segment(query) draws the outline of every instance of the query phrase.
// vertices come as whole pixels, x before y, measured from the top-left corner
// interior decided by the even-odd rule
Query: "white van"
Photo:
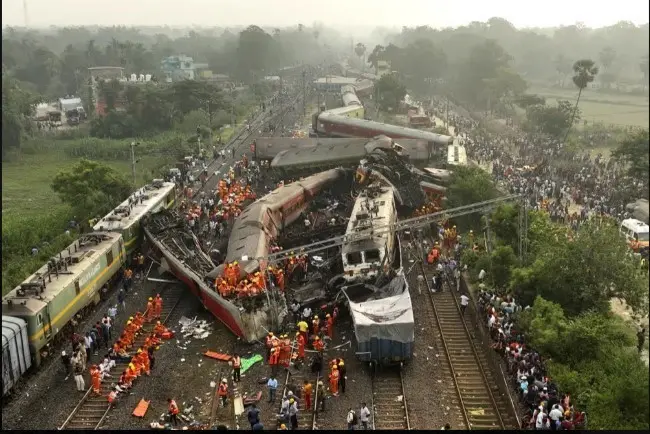
[[[624,219],[620,226],[620,232],[626,239],[628,243],[635,251],[648,246],[650,238],[650,226],[636,219]]]

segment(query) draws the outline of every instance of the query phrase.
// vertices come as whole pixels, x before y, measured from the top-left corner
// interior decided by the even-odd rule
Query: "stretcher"
[[[141,399],[137,406],[135,408],[132,414],[133,416],[143,418],[145,415],[148,409],[150,402],[151,401],[146,401],[145,399]]]
[[[226,354],[214,352],[212,351],[205,351],[204,356],[215,359],[216,360],[222,361],[226,361],[226,362],[231,360],[232,356]]]

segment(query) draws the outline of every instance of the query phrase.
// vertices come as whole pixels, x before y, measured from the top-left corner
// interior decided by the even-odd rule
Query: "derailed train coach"
[[[356,355],[359,360],[380,365],[389,365],[407,362],[413,357],[415,334],[414,316],[408,283],[403,269],[399,268],[395,277],[381,290],[391,294],[380,298],[359,302],[349,301],[349,307],[352,318],[357,346]]]

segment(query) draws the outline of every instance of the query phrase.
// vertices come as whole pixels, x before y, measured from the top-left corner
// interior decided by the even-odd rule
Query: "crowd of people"
[[[134,380],[142,375],[149,375],[155,363],[154,351],[159,347],[161,340],[170,338],[171,334],[160,321],[162,309],[162,299],[158,293],[155,298],[150,296],[145,313],[138,312],[127,320],[122,334],[112,344],[114,320],[117,313],[117,307],[109,307],[109,312],[99,321],[83,336],[76,334],[72,335],[72,355],[62,351],[62,359],[68,375],[72,372],[78,392],[87,392],[84,374],[86,370],[90,376],[92,393],[98,395],[102,394],[101,383],[112,377],[111,370],[119,363],[128,363],[126,369],[119,375],[119,379],[113,384],[107,396],[108,403],[112,405],[116,402],[118,395],[130,389]],[[90,357],[97,356],[103,347],[106,352],[101,363],[89,365]],[[155,327],[148,331],[144,329],[145,323],[156,321]],[[141,345],[136,345],[139,337],[147,335]]]
[[[492,173],[499,184],[511,192],[520,194],[526,198],[533,209],[546,210],[553,221],[564,223],[576,231],[583,222],[598,216],[608,216],[620,220],[630,217],[625,206],[640,197],[647,197],[648,180],[634,179],[626,175],[624,167],[611,160],[607,161],[599,154],[593,161],[588,154],[571,153],[557,140],[539,135],[532,136],[513,130],[502,136],[479,130],[477,121],[453,115],[451,123],[458,133],[462,127],[468,157],[480,163],[492,162]],[[523,338],[516,328],[515,315],[523,309],[513,298],[492,291],[480,290],[479,307],[491,336],[493,348],[503,355],[513,379],[513,384],[518,391],[522,403],[530,410],[524,423],[527,427],[543,430],[580,429],[586,427],[585,413],[574,409],[569,394],[561,394],[554,383],[547,377],[541,356],[522,342]],[[442,113],[443,104],[439,102],[433,113]]]

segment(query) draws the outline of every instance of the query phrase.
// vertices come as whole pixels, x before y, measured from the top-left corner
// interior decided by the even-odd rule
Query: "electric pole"
[[[303,66],[302,76],[303,96],[303,116],[307,115],[306,114],[306,73]]]
[[[446,100],[446,126],[449,133],[450,128],[449,119],[449,98],[447,95]]]
[[[132,172],[133,183],[133,187],[137,187],[136,172],[136,162],[137,162],[135,158],[135,148],[137,145],[137,143],[132,141],[130,146],[131,152]]]

